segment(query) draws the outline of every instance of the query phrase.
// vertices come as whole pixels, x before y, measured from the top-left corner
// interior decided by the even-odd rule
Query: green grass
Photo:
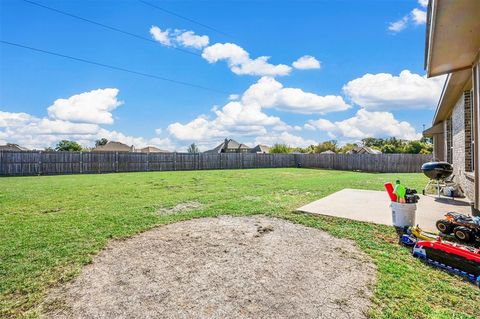
[[[48,289],[72,279],[109,240],[133,235],[155,226],[186,219],[211,216],[263,214],[282,218],[327,231],[335,236],[354,240],[362,250],[371,256],[378,268],[378,278],[370,314],[373,318],[474,318],[480,315],[480,290],[459,278],[431,268],[412,258],[407,249],[398,245],[395,231],[391,227],[291,213],[296,207],[345,188],[357,188],[382,190],[384,182],[400,178],[404,184],[420,189],[427,181],[421,174],[375,174],[352,172],[302,169],[258,169],[252,170],[127,173],[123,174],[0,178],[0,317],[36,317],[38,306]],[[161,216],[155,212],[162,207],[171,207],[187,201],[198,201],[204,205],[201,209],[168,216]]]

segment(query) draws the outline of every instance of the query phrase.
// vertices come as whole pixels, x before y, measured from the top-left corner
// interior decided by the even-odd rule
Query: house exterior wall
[[[433,155],[434,159],[440,161],[446,161],[444,143],[445,137],[446,136],[442,133],[438,134],[435,134],[432,136],[433,140],[433,142],[432,140],[434,146],[433,151]]]
[[[475,185],[474,190],[475,197],[474,198],[474,205],[477,210],[475,214],[479,215],[480,205],[480,149],[479,145],[480,137],[480,55],[477,55],[477,59],[472,69],[472,84],[473,88],[472,93],[472,106],[473,112],[472,116],[473,126],[473,132],[472,137],[474,141],[473,149],[474,159],[474,165],[472,175],[471,175]]]
[[[464,95],[461,95],[458,100],[453,109],[451,119],[451,128],[452,132],[451,145],[452,143],[451,150],[452,164],[454,169],[455,181],[459,183],[464,191],[466,196],[473,201],[475,195],[474,182],[468,173],[466,175],[465,164],[465,112]]]

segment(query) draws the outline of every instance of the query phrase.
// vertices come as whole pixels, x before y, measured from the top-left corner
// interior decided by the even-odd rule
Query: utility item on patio
[[[399,203],[395,202],[391,202],[390,206],[392,211],[392,221],[394,226],[399,227],[406,227],[415,225],[416,211],[416,204]]]
[[[407,188],[406,190],[405,201],[407,204],[410,203],[417,203],[420,198],[417,194],[417,191],[414,189]]]
[[[394,226],[399,227],[407,227],[415,225],[416,202],[417,203],[420,196],[416,195],[416,190],[407,188],[399,182],[401,181],[396,179],[395,187],[390,183],[385,183],[384,185],[387,192],[391,200],[392,222]]]
[[[385,183],[384,186],[392,202],[396,202],[397,201],[397,197],[394,192],[394,189],[392,183],[388,182],[389,183]]]
[[[407,246],[414,246],[416,242],[420,240],[429,241],[433,241],[438,240],[439,236],[436,234],[431,233],[423,231],[418,225],[414,227],[410,227],[406,228],[405,232],[402,236],[401,239],[402,243]]]
[[[406,188],[400,182],[400,180],[396,180],[394,190],[394,194],[395,194],[397,198],[397,202],[401,203],[405,203]]]
[[[432,188],[434,189],[436,194],[440,197],[440,195],[444,188],[453,186],[456,184],[451,180],[447,179],[452,175],[453,171],[453,167],[450,163],[446,162],[427,162],[422,165],[421,169],[423,172],[430,180],[427,184],[423,190],[423,195],[430,192]]]
[[[413,251],[413,256],[419,258],[432,266],[437,267],[466,278],[476,284],[480,287],[480,250],[453,243],[443,242],[440,238],[436,241],[418,241],[415,245]]]
[[[453,234],[458,240],[466,242],[472,242],[480,238],[480,217],[474,217],[458,213],[452,212],[448,212],[443,219],[441,219],[436,222],[436,226],[438,230],[445,234]]]
[[[407,203],[417,203],[420,197],[417,195],[417,191],[415,189],[405,188],[404,193],[404,202]],[[384,186],[388,194],[391,201],[395,202],[399,201],[394,189],[392,183],[388,182],[384,184]]]

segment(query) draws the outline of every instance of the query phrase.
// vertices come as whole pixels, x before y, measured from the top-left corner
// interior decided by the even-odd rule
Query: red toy
[[[385,183],[384,185],[387,192],[392,202],[396,202],[397,201],[397,197],[394,193],[394,188],[392,184],[393,183]]]
[[[432,265],[464,277],[480,285],[480,249],[473,248],[443,241],[440,239],[436,241],[417,241],[413,250],[413,256],[421,259]]]

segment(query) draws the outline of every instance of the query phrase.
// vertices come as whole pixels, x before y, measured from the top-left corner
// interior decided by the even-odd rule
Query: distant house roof
[[[205,152],[203,153],[211,153],[209,154],[218,153],[223,153],[228,151],[233,152],[231,151],[249,150],[250,148],[246,145],[238,142],[232,139],[225,139],[222,143],[213,149]]]
[[[330,150],[326,150],[326,151],[319,153],[322,154],[336,154],[336,153]]]
[[[383,153],[379,150],[374,149],[370,147],[365,146],[361,146],[356,148],[351,151],[350,151],[346,153],[355,154],[381,154]]]
[[[0,145],[0,150],[7,151],[27,151],[30,150],[26,148],[18,145],[19,144],[8,143],[5,145]]]
[[[147,147],[142,148],[136,151],[143,153],[170,153],[170,151],[160,149],[156,147],[151,146],[147,146]]]
[[[260,144],[251,149],[252,154],[253,153],[270,153],[270,147],[265,145],[260,145]]]
[[[129,146],[125,144],[120,142],[111,141],[104,145],[100,145],[92,149],[92,151],[109,151],[128,152],[134,152],[135,150],[134,146]]]

